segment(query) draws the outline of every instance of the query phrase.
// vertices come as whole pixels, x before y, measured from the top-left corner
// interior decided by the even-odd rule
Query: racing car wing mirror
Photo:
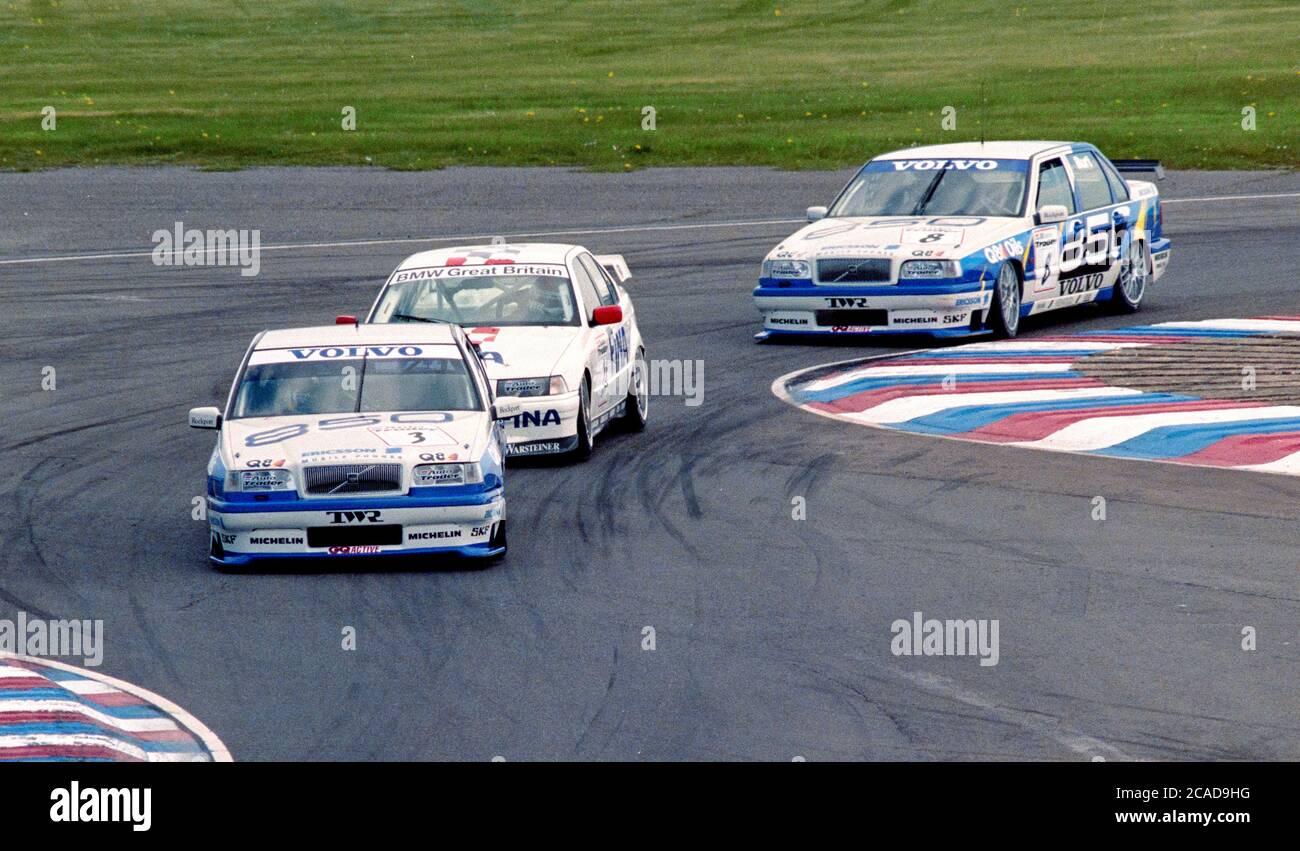
[[[1047,204],[1040,207],[1036,215],[1036,220],[1038,224],[1050,224],[1064,221],[1070,215],[1065,205]]]
[[[825,218],[828,211],[827,206],[812,206],[807,208],[806,213],[807,221],[814,222]]]
[[[522,399],[518,397],[506,396],[498,396],[495,401],[492,407],[492,415],[495,420],[509,419],[520,415],[524,409],[524,404]]]
[[[335,319],[335,325],[357,325],[358,321],[357,317],[353,315],[337,315]]]
[[[592,317],[592,324],[598,326],[615,324],[620,323],[623,319],[623,313],[621,305],[600,306],[593,310]]]
[[[200,407],[189,410],[188,423],[191,428],[206,429],[219,429],[221,425],[222,415],[216,407]]]

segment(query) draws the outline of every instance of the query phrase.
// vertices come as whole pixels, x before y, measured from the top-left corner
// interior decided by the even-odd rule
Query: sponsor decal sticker
[[[561,418],[558,410],[554,409],[526,411],[510,419],[510,426],[515,429],[524,429],[532,427],[555,426],[561,425]]]
[[[466,278],[488,276],[544,276],[568,278],[568,273],[564,264],[501,264],[490,263],[477,265],[451,265],[400,270],[390,279],[390,283],[399,283],[421,280],[434,280],[448,278]]]
[[[382,523],[382,512],[378,510],[355,510],[353,511],[341,511],[325,512],[331,524],[366,523]]]
[[[459,529],[416,532],[408,532],[407,537],[407,541],[417,541],[451,539],[457,539],[463,537],[463,532]]]
[[[542,442],[540,443],[518,444],[512,444],[508,446],[508,455],[528,455],[561,452],[561,444],[558,442]]]
[[[954,170],[963,171],[972,169],[983,171],[994,170],[998,168],[998,161],[990,159],[978,160],[964,160],[960,159],[944,160],[927,159],[929,160],[894,160],[888,161],[893,167],[895,171],[905,171]]]

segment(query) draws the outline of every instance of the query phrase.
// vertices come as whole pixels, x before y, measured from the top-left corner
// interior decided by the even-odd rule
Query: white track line
[[[1290,332],[1300,332],[1300,320],[1235,319],[1220,320],[1179,321],[1160,323],[1157,327],[1179,329],[1218,328],[1230,330]]]
[[[499,236],[508,239],[647,232],[656,232],[800,224],[806,223],[805,219],[792,219],[735,221],[673,225],[636,225],[601,228],[543,231],[506,234],[468,234],[441,236],[266,245],[260,247],[260,251],[279,251],[303,249],[337,248],[445,242],[464,242],[488,240]],[[0,265],[16,265],[148,257],[154,255],[152,250],[0,260]],[[1161,204],[1173,204],[1193,202],[1215,202],[1300,197],[1298,192],[1249,195],[1213,196],[1177,199],[1162,199]],[[181,249],[170,253],[179,254]]]
[[[844,373],[831,378],[810,382],[807,389],[817,391],[859,380],[867,380],[879,378],[916,376],[920,377],[981,375],[1011,373],[1041,373],[1068,372],[1074,367],[1074,363],[1006,363],[976,364],[962,363],[959,358],[945,359],[936,358],[934,364],[871,367]]]
[[[1211,196],[1192,198],[1162,199],[1161,204],[1172,204],[1196,202],[1212,202],[1280,198],[1300,197],[1300,192],[1281,193],[1223,196]]]
[[[654,232],[806,223],[805,219],[737,221],[680,225],[638,225],[608,228],[544,231],[507,234],[468,234],[441,236],[307,243],[291,243],[260,246],[260,251],[276,251],[319,248],[329,248],[445,242],[466,242],[490,240],[499,237],[509,240],[513,239],[636,232]],[[154,251],[141,251],[0,260],[0,265],[10,265],[128,258],[151,257]],[[181,249],[168,253],[175,255],[183,253]]]

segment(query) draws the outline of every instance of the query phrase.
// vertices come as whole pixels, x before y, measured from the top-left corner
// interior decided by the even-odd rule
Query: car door
[[[609,339],[604,326],[592,326],[592,315],[594,310],[602,305],[596,282],[579,255],[572,261],[572,279],[582,303],[582,325],[580,331],[580,341],[583,346],[588,373],[591,377],[591,417],[594,422],[612,406],[610,386],[615,378],[615,371],[612,367]]]
[[[1026,287],[1025,300],[1044,304],[1061,294],[1060,285],[1062,274],[1062,251],[1071,231],[1073,217],[1078,211],[1069,173],[1061,157],[1055,156],[1039,162],[1036,172],[1035,215],[1048,205],[1059,205],[1067,210],[1067,218],[1060,224],[1041,225],[1033,231],[1034,255],[1034,278],[1031,286]]]
[[[1066,239],[1073,237],[1076,245],[1083,238],[1076,252],[1081,262],[1070,274],[1068,282],[1062,284],[1063,294],[1077,294],[1080,302],[1093,300],[1101,289],[1112,286],[1118,276],[1120,251],[1131,226],[1126,205],[1117,204],[1113,196],[1111,185],[1099,159],[1091,150],[1081,149],[1067,154],[1064,159],[1070,171],[1080,212],[1078,218],[1068,223]]]
[[[624,305],[619,290],[599,262],[591,254],[582,254],[578,259],[595,282],[598,297],[602,306],[619,306],[623,308],[623,319],[617,324],[601,326],[594,330],[604,332],[608,346],[606,354],[611,375],[606,390],[611,406],[615,406],[627,397],[631,375],[630,346],[630,331],[631,313],[630,306]]]

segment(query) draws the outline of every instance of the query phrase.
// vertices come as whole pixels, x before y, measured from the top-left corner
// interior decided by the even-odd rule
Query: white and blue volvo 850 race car
[[[1163,236],[1159,194],[1153,182],[1123,179],[1118,168],[1090,144],[1056,142],[986,142],[919,147],[885,154],[865,164],[828,208],[809,208],[810,224],[788,237],[766,257],[754,298],[764,324],[759,341],[777,335],[928,333],[939,337],[985,333],[1013,337],[1023,316],[1094,301],[1128,312],[1137,310],[1149,284],[1163,275],[1170,256],[1171,242]],[[1120,161],[1124,171],[1160,170],[1152,161]]]
[[[506,552],[503,470],[504,437],[496,419],[519,413],[519,399],[495,398],[477,353],[459,328],[449,324],[369,326],[352,324],[263,332],[254,339],[243,360],[223,412],[214,407],[191,409],[190,426],[220,431],[208,466],[207,507],[212,562],[229,568],[258,559],[396,554],[458,553],[465,556],[497,558]]]
[[[579,459],[589,457],[596,434],[619,419],[631,430],[640,431],[646,424],[649,396],[644,347],[632,301],[622,284],[631,275],[621,255],[596,256],[578,245],[534,243],[479,245],[427,251],[408,257],[390,276],[369,313],[368,323],[452,322],[462,326],[479,349],[488,374],[500,395],[520,398],[524,410],[504,423],[510,457],[567,453]]]

